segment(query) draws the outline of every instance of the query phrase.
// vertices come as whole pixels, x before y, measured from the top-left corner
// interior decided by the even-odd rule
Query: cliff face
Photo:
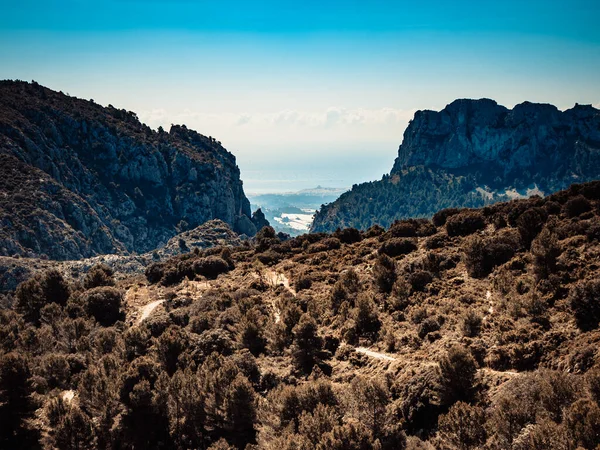
[[[551,105],[526,102],[516,106],[511,110],[488,99],[475,100],[456,100],[441,111],[418,111],[407,128],[391,173],[380,181],[356,186],[335,202],[322,208],[317,214],[312,227],[312,231],[331,231],[340,226],[367,228],[374,224],[389,226],[394,220],[413,216],[428,216],[445,207],[475,207],[526,195],[550,193],[567,187],[574,182],[588,181],[600,177],[600,111],[590,106],[578,105],[564,112]]]
[[[251,220],[250,204],[244,193],[235,157],[212,138],[203,136],[183,126],[173,126],[169,132],[156,132],[140,122],[133,113],[70,97],[35,84],[6,81],[0,83],[0,224],[0,255],[45,255],[54,259],[76,259],[106,253],[146,252],[164,244],[177,233],[193,228],[211,219],[221,219],[236,231],[251,235],[257,231]]]

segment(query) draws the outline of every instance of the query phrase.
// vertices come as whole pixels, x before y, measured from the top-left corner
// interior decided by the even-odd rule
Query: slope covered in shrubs
[[[375,226],[363,232],[347,228],[332,234],[310,234],[283,241],[269,226],[241,246],[199,250],[150,265],[144,276],[117,277],[107,267],[95,266],[79,281],[69,282],[57,269],[36,275],[2,300],[9,306],[0,311],[0,448],[95,448],[425,449],[429,448],[494,449],[596,448],[600,443],[600,380],[598,276],[600,272],[600,181],[576,186],[548,197],[514,201],[474,210],[442,210],[432,218],[394,222],[388,230]]]

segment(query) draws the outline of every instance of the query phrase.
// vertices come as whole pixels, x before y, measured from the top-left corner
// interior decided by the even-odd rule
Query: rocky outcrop
[[[211,219],[220,219],[240,233],[252,235],[256,228],[239,226],[251,220],[250,204],[244,193],[235,157],[223,148],[219,142],[182,126],[172,126],[168,133],[160,129],[156,132],[140,122],[134,113],[70,97],[33,83],[2,81],[0,88],[0,255],[47,256],[53,259],[77,259],[107,253],[143,253],[161,246],[176,234],[194,228]]]
[[[600,111],[588,105],[576,105],[571,109],[562,112],[552,105],[525,102],[509,109],[489,99],[475,100],[456,100],[441,111],[418,111],[407,127],[391,173],[380,181],[358,185],[334,202],[322,208],[317,214],[312,226],[312,231],[332,231],[339,227],[367,228],[375,223],[388,227],[394,220],[408,217],[429,216],[440,209],[448,207],[476,207],[517,197],[554,192],[565,188],[575,182],[589,181],[600,177]]]

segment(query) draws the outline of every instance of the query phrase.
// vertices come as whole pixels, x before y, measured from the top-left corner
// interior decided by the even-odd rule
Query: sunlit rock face
[[[311,228],[312,231],[333,231],[339,227],[367,228],[374,224],[389,226],[394,220],[409,217],[430,216],[440,209],[451,207],[477,207],[496,202],[533,195],[543,195],[563,189],[576,182],[590,181],[600,177],[600,111],[588,105],[578,105],[566,111],[559,111],[555,106],[525,102],[509,109],[489,99],[473,100],[455,100],[441,111],[418,111],[406,129],[391,173],[379,181],[357,185],[334,202],[322,208],[316,215]]]
[[[204,136],[183,126],[172,126],[169,132],[153,130],[140,122],[134,113],[70,97],[33,83],[0,81],[0,212],[0,255],[47,256],[54,259],[75,259],[105,253],[141,253],[159,247],[176,234],[193,228],[211,219],[221,219],[236,230],[248,234],[253,227],[237,230],[237,224],[251,221],[250,205],[244,193],[235,157],[213,138]]]
[[[572,109],[562,112],[552,105],[525,102],[516,106],[511,110],[488,99],[476,100],[456,100],[441,111],[418,111],[405,132],[392,172],[399,172],[403,167],[423,165],[454,169],[476,164],[490,162],[503,167],[504,173],[532,167],[538,164],[560,164],[571,156],[581,156],[592,148],[597,149],[600,142],[600,120],[599,111],[590,106],[577,105]]]

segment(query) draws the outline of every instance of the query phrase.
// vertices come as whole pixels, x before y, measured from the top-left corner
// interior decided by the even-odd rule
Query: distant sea
[[[336,161],[327,161],[327,158],[320,158],[314,161],[292,162],[287,163],[283,162],[279,165],[271,164],[255,164],[238,159],[246,195],[294,192],[304,189],[311,189],[319,186],[331,188],[349,188],[354,184],[370,181],[378,180],[391,169],[393,161],[393,154],[391,160],[381,158],[377,159],[371,158],[367,155],[359,157],[350,157]]]

